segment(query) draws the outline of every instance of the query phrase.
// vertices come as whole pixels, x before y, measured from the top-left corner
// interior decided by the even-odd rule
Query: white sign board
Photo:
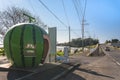
[[[51,27],[53,28],[48,28],[50,41],[50,55],[49,60],[50,62],[54,62],[56,57],[56,41],[57,43],[56,38],[57,32],[56,31],[56,27]]]
[[[64,63],[68,63],[69,61],[69,48],[68,47],[64,47],[64,60],[65,58]]]

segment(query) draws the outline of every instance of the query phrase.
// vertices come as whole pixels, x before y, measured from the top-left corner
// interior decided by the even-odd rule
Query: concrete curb
[[[67,69],[67,70],[56,76],[49,80],[56,80],[63,76],[73,69],[78,66],[81,66],[79,65],[81,64],[77,63],[75,64]]]
[[[96,53],[97,49],[98,51],[99,45],[97,44],[95,48],[94,47],[93,51],[89,52],[86,56],[90,56],[95,53]]]

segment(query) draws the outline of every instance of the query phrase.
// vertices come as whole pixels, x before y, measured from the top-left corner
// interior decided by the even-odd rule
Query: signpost
[[[69,61],[69,48],[68,47],[64,47],[64,63],[68,63]]]
[[[51,27],[53,28],[48,28],[49,35],[50,43],[50,51],[49,58],[49,62],[55,62],[56,60],[56,41],[57,43],[56,38],[57,32],[56,31],[56,27]]]

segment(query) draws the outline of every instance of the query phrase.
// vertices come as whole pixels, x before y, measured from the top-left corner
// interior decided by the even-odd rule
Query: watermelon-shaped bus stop
[[[13,66],[18,67],[32,67],[40,65],[38,64],[43,64],[45,60],[49,50],[49,39],[47,34],[45,30],[44,30],[38,26],[34,24],[28,23],[24,23],[20,24],[14,25],[10,30],[9,29],[5,36],[4,41],[4,46],[5,52],[8,58],[13,65]]]

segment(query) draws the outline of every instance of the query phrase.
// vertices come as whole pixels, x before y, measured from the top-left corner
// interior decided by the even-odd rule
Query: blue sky
[[[85,18],[86,22],[87,23],[90,25],[85,25],[85,37],[90,37],[97,38],[101,41],[99,42],[103,42],[106,40],[111,40],[112,38],[116,38],[120,39],[120,5],[120,1],[118,0],[87,0],[86,14]],[[2,0],[0,3],[0,11],[2,11],[6,9],[7,7],[16,6],[18,7],[27,9],[32,13],[37,16],[39,16],[42,21],[50,27],[57,27],[57,41],[60,42],[68,42],[68,29],[63,25],[45,8],[40,4],[38,0]],[[81,26],[73,3],[72,0],[64,0],[64,2],[66,10],[70,24],[70,26],[72,30],[71,34],[71,38],[76,38],[81,37]],[[62,0],[42,0],[54,14],[56,14],[60,19],[61,20],[67,25],[68,25],[67,22],[64,11],[62,3]],[[84,5],[84,1],[86,0],[80,0],[81,2],[81,7],[85,6]],[[82,17],[79,18],[82,20]],[[78,0],[74,0],[76,1]]]

